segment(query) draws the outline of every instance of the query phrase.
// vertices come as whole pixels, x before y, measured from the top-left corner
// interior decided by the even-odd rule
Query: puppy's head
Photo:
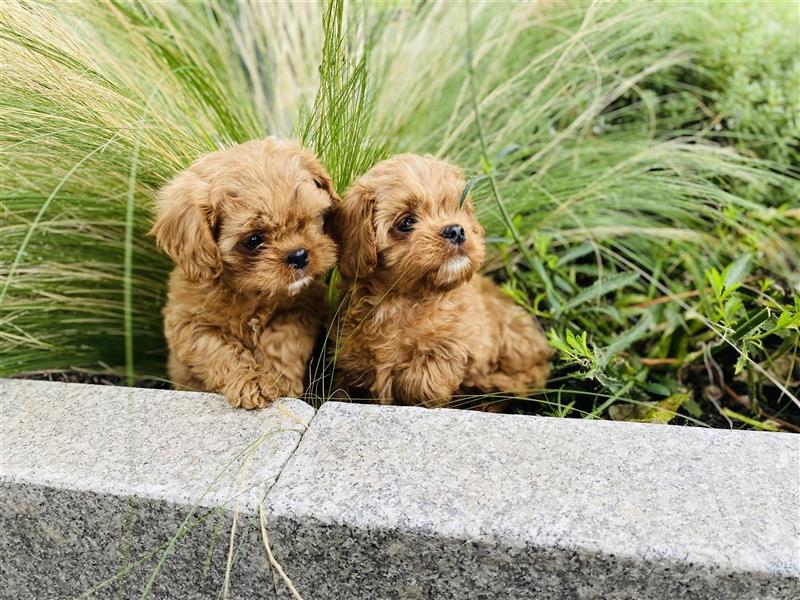
[[[269,138],[242,144],[204,156],[160,190],[158,198],[158,216],[152,231],[161,247],[182,269],[186,277],[193,281],[220,279],[238,293],[259,294],[270,296],[293,295],[335,263],[337,246],[323,230],[324,220],[336,198],[330,178],[313,155],[294,143]]]
[[[450,289],[470,279],[484,259],[483,230],[475,216],[471,199],[459,205],[465,182],[458,168],[432,157],[405,154],[380,162],[354,184],[334,212],[331,229],[340,246],[339,268],[346,277],[364,279],[377,277],[400,292],[427,289],[443,290]]]

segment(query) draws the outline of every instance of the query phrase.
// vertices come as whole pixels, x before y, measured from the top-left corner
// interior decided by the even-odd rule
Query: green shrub
[[[122,2],[106,4],[5,2],[1,8],[3,147],[0,331],[0,375],[63,369],[127,370],[130,377],[163,377],[164,349],[160,313],[168,264],[147,236],[155,190],[200,154],[221,146],[269,134],[297,136],[318,152],[342,189],[378,158],[393,152],[433,152],[458,163],[474,181],[473,193],[493,249],[487,266],[511,296],[541,319],[560,353],[549,389],[518,404],[521,410],[576,415],[715,423],[728,419],[746,427],[789,428],[799,421],[797,395],[799,220],[798,141],[798,41],[796,16],[781,3],[764,9],[729,3],[377,4],[247,4],[210,1],[190,4]]]

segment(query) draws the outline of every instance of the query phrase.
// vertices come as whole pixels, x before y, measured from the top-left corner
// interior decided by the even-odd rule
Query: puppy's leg
[[[231,405],[248,409],[262,407],[278,396],[273,381],[264,377],[251,351],[237,339],[215,328],[187,324],[181,328],[177,328],[179,332],[171,345],[178,361],[190,368],[193,375],[203,382],[205,389],[222,393]]]
[[[397,403],[409,405],[420,405],[428,407],[439,407],[447,405],[458,388],[462,380],[466,358],[461,358],[455,352],[451,355],[444,351],[440,353],[427,353],[420,355],[415,355],[407,365],[402,365],[394,369],[391,378],[384,378],[382,389],[374,390],[380,394],[382,403]],[[388,395],[389,401],[384,398]]]
[[[323,324],[327,307],[325,301],[325,287],[319,282],[314,282],[295,300],[290,309],[276,313],[262,332],[258,340],[255,356],[262,374],[273,381],[275,390],[279,396],[300,397],[305,389],[305,381],[310,359]]]
[[[549,360],[553,353],[537,323],[520,308],[509,302],[503,315],[505,319],[505,326],[499,340],[497,371],[490,376],[492,386],[498,389],[527,393],[545,388],[550,371]]]
[[[322,322],[321,316],[300,310],[292,310],[277,314],[263,331],[259,339],[256,355],[262,374],[272,380],[278,396],[298,397],[303,394],[305,377],[308,366]]]
[[[189,367],[188,367],[179,360],[174,352],[170,352],[167,367],[169,378],[173,385],[178,389],[182,389],[194,391],[208,391],[205,383],[196,376]]]
[[[479,289],[496,333],[495,337],[497,346],[490,367],[480,372],[471,372],[465,381],[466,385],[488,392],[503,391],[518,395],[526,395],[545,386],[550,372],[549,361],[553,352],[540,328],[532,316],[511,301],[491,282],[482,278]],[[489,411],[502,410],[506,404],[489,401],[482,404],[478,408]]]

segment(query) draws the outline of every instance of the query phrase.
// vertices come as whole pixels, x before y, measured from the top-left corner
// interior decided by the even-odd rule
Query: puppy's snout
[[[307,267],[309,260],[309,254],[306,248],[299,248],[288,253],[285,258],[285,262],[291,267],[298,270]]]
[[[460,245],[464,243],[466,239],[465,229],[460,225],[454,224],[445,226],[439,234],[451,243],[451,244]]]

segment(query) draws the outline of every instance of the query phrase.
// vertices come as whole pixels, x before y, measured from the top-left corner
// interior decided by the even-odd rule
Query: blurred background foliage
[[[671,2],[389,3],[135,2],[69,3],[7,0],[0,7],[2,180],[0,184],[0,375],[88,371],[112,378],[126,372],[141,383],[163,378],[165,353],[160,314],[169,264],[147,236],[157,187],[204,152],[264,135],[295,136],[319,153],[341,190],[379,158],[397,152],[435,153],[460,165],[468,178],[490,241],[489,271],[515,300],[539,318],[559,353],[548,389],[517,400],[514,410],[546,414],[798,431],[800,417],[798,348],[800,323],[800,11],[798,2]]]

